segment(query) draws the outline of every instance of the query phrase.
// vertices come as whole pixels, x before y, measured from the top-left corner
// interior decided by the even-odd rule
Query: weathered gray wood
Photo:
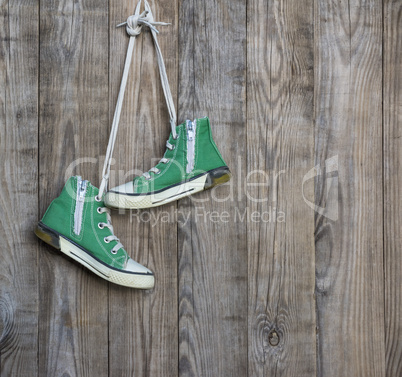
[[[124,215],[114,210],[113,219],[115,229],[129,253],[134,259],[150,268],[155,274],[155,288],[150,291],[141,291],[114,286],[110,286],[109,333],[110,355],[110,375],[151,376],[176,376],[178,371],[177,318],[177,236],[176,224],[172,215],[177,203],[145,211],[128,211]],[[161,85],[154,46],[150,32],[145,27],[142,33],[136,40],[135,49],[123,107],[115,151],[115,162],[112,172],[114,176],[110,183],[110,187],[123,183],[149,169],[162,157],[170,129],[169,118]],[[129,38],[123,28],[116,30],[115,25],[122,22],[133,13],[136,2],[126,0],[110,3],[110,74],[109,119],[111,124],[120,83]],[[172,22],[170,26],[160,26],[158,38],[165,62],[168,76],[174,99],[177,92],[177,26],[178,2],[149,1],[156,21]],[[166,212],[171,214],[168,222],[158,221],[154,218]]]
[[[181,212],[178,243],[179,261],[179,371],[181,376],[247,376],[247,276],[246,223],[234,222],[237,211],[244,213],[245,202],[237,183],[246,168],[245,98],[246,48],[246,2],[242,0],[223,2],[193,0],[181,2],[179,29],[179,122],[207,115],[210,119],[214,138],[233,175],[231,183],[180,201],[178,207]],[[228,222],[215,220],[224,213]],[[225,199],[219,201],[214,198]]]
[[[316,262],[317,354],[318,376],[385,376],[384,349],[384,312],[382,188],[382,20],[382,2],[377,0],[343,2],[315,2],[315,119],[316,163],[324,165],[326,160],[333,157],[332,173],[318,177],[316,189],[316,204],[322,207],[338,206],[338,218],[333,220],[316,213]]]
[[[248,275],[248,330],[249,376],[314,376],[316,367],[314,285],[314,213],[305,203],[302,195],[304,175],[314,166],[314,134],[313,111],[314,78],[313,69],[313,2],[309,0],[298,1],[270,2],[255,0],[249,2],[248,10],[247,119],[247,179],[248,211],[257,215],[247,223],[249,264]],[[313,186],[312,182],[303,189],[311,201]]]
[[[383,45],[383,91],[384,159],[383,163],[384,171],[384,268],[385,294],[385,346],[386,376],[402,376],[402,274],[402,231],[401,227],[402,221],[402,135],[401,131],[402,119],[402,23],[401,15],[402,7],[401,1],[391,1],[385,0],[383,7],[383,22],[384,26]]]
[[[0,1],[0,153],[1,157],[0,170],[1,181],[0,200],[0,235],[1,239],[0,260],[0,375],[5,376],[38,376],[37,360],[38,344],[37,328],[38,314],[38,285],[37,244],[33,230],[38,214],[37,186],[38,172],[38,42],[39,35],[38,24],[38,4],[34,1]]]
[[[78,158],[97,158],[105,152],[108,134],[108,2],[91,0],[79,1],[66,0],[53,2],[41,1],[40,18],[40,174],[39,186],[40,214],[42,215],[52,200],[59,195],[65,181],[67,168]],[[54,376],[108,376],[108,283],[77,264],[59,254],[51,253],[52,248],[42,243],[39,250],[40,272],[39,370],[39,375]],[[98,164],[88,162],[79,164],[70,174],[80,174],[95,185],[99,183]]]
[[[401,2],[397,0],[325,1],[261,1],[151,1],[157,20],[173,23],[160,29],[160,41],[174,98],[178,98],[178,121],[209,115],[215,139],[234,176],[229,184],[150,211],[112,212],[115,230],[131,256],[156,272],[155,290],[138,291],[109,284],[37,240],[32,231],[39,218],[64,185],[66,169],[78,158],[91,158],[71,171],[98,185],[128,42],[124,28],[114,28],[132,13],[137,2],[100,0],[0,1],[0,176],[1,259],[0,264],[0,374],[6,376],[298,376],[398,376],[402,374],[401,214],[401,93],[402,87]],[[170,129],[151,36],[147,30],[137,40],[116,147],[110,185],[115,186],[152,167],[161,158]],[[229,222],[214,222],[212,212],[228,214]]]

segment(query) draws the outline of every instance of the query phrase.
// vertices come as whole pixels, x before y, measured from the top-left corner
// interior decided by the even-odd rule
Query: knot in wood
[[[271,330],[271,331],[268,336],[268,340],[270,345],[273,346],[277,346],[279,343],[279,336],[277,332],[275,330]]]

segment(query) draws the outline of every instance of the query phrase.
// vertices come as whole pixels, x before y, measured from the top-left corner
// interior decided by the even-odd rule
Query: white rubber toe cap
[[[135,272],[133,273],[149,274],[153,274],[151,271],[142,265],[133,260],[130,257],[125,268],[126,271]]]
[[[123,194],[133,194],[134,192],[134,186],[133,181],[131,181],[113,188],[108,191],[111,191]]]

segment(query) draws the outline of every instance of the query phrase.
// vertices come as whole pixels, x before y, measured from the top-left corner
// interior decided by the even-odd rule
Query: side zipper
[[[195,149],[196,127],[196,120],[193,122],[189,120],[186,121],[187,137],[187,161],[186,172],[187,174],[191,173],[194,168],[195,153]]]
[[[81,231],[82,223],[83,212],[88,181],[87,180],[83,180],[79,175],[77,178],[77,187],[76,204],[74,216],[74,234],[79,235]]]

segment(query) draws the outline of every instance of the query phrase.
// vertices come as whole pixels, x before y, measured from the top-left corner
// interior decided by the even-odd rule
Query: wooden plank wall
[[[0,152],[1,160],[0,169],[2,189],[0,195],[0,236],[2,240],[0,266],[0,375],[33,376],[38,374],[37,356],[38,352],[39,286],[39,269],[37,257],[39,246],[32,231],[32,224],[36,222],[39,215],[38,208],[38,78],[39,5],[34,2],[15,1],[11,3],[7,1],[0,1],[0,26]]]
[[[271,220],[264,216],[262,221],[249,221],[247,225],[249,261],[248,276],[248,322],[249,332],[248,339],[249,369],[250,375],[261,376],[279,375],[288,376],[313,376],[316,368],[314,287],[314,212],[307,210],[302,197],[302,183],[304,174],[314,165],[314,112],[313,107],[314,85],[313,56],[313,3],[309,0],[298,1],[296,5],[289,0],[281,3],[255,0],[249,2],[247,82],[247,173],[249,174],[247,196],[249,213],[271,213]],[[311,185],[305,189],[310,191],[315,186]]]
[[[317,370],[320,375],[344,375],[363,376],[370,375],[385,376],[384,321],[383,229],[382,140],[382,9],[382,3],[378,0],[371,0],[357,3],[331,2],[320,2],[315,11],[315,152],[317,165],[334,158],[334,164],[326,163],[325,174],[335,176],[339,198],[338,218],[335,222],[317,213],[315,229],[317,339]],[[328,184],[316,186],[316,203],[325,208]]]
[[[401,135],[402,113],[402,40],[401,36],[402,24],[402,5],[400,1],[387,1],[383,3],[383,131],[383,175],[384,201],[384,281],[385,353],[385,376],[402,376],[402,328],[401,324],[402,310],[402,252],[402,231],[401,227],[402,213],[402,187],[400,183],[402,175],[402,139]]]
[[[398,376],[402,375],[402,278],[401,208],[402,152],[400,126],[402,119],[402,4],[400,0],[319,1],[315,0],[151,1],[156,20],[172,23],[160,29],[159,39],[180,121],[209,115],[217,144],[234,176],[228,184],[156,209],[113,213],[115,231],[134,258],[156,272],[156,287],[150,291],[130,290],[105,282],[36,239],[32,231],[53,198],[59,194],[68,175],[79,174],[98,186],[128,41],[124,28],[114,27],[132,14],[136,3],[130,0],[0,0],[0,151],[1,159],[0,224],[0,376]],[[147,30],[136,41],[135,54],[127,88],[110,185],[115,186],[152,167],[162,155],[170,129],[151,36]],[[231,221],[214,222],[211,214],[215,211]],[[169,215],[169,221],[161,221],[161,214]]]
[[[207,214],[227,212],[229,218],[233,219],[237,208],[244,211],[245,201],[238,202],[239,188],[227,185],[221,191],[216,188],[195,197],[180,201],[178,206],[184,217],[192,219],[178,229],[179,277],[179,374],[185,376],[200,376],[247,375],[247,314],[247,270],[246,231],[244,224],[229,222],[212,222]],[[227,164],[237,171],[246,171],[245,96],[245,70],[246,4],[244,0],[217,3],[209,0],[196,0],[182,3],[180,17],[179,106],[179,119],[191,119],[209,116],[215,140]],[[244,156],[238,166],[238,156]],[[215,195],[219,200],[211,200]]]
[[[103,57],[108,56],[108,1],[91,0],[82,2],[61,1],[41,3],[40,16],[39,130],[39,211],[41,217],[52,200],[59,194],[66,180],[66,175],[78,174],[95,183],[99,177],[94,161],[78,163],[77,159],[96,158],[103,153],[108,134],[108,61]],[[38,375],[45,376],[77,375],[102,376],[108,375],[108,284],[64,258],[52,253],[52,248],[41,244],[41,250],[38,254],[39,267],[39,330]]]
[[[176,375],[178,367],[178,343],[177,326],[178,322],[177,293],[177,225],[173,222],[138,221],[140,215],[144,219],[155,218],[161,209],[153,209],[140,212],[132,211],[113,217],[114,226],[133,258],[156,272],[156,288],[151,291],[130,290],[117,286],[109,286],[109,348],[109,363],[110,375],[152,376],[157,375],[165,376]],[[156,165],[162,155],[166,141],[169,135],[169,124],[156,61],[156,57],[150,32],[146,31],[136,42],[134,59],[126,92],[126,99],[115,149],[116,167],[115,183],[111,183],[111,187],[122,184]],[[124,36],[124,28],[116,29],[116,25],[125,20],[133,11],[133,2],[110,2],[109,102],[109,121],[111,125],[128,42]],[[159,27],[160,33],[158,40],[163,53],[173,98],[177,98],[178,14],[178,2],[172,1],[152,7],[156,21],[172,22],[171,26]],[[176,208],[177,202],[161,208],[170,213]]]

